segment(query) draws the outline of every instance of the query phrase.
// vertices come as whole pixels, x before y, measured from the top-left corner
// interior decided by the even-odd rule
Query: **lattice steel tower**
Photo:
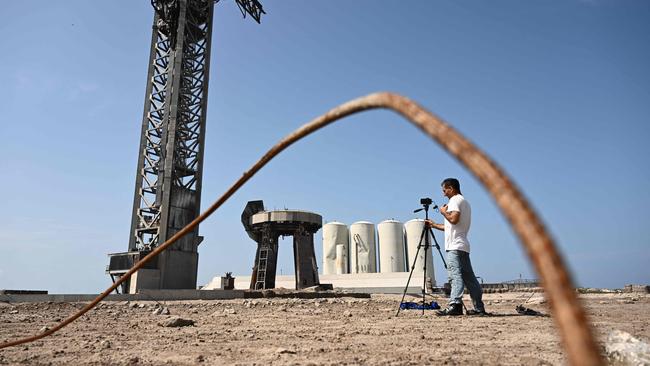
[[[152,5],[155,10],[138,162],[128,252],[109,254],[110,260],[107,271],[113,279],[122,275],[139,259],[172,236],[200,214],[200,206],[212,28],[214,0],[151,0]],[[202,240],[198,228],[181,238],[149,265],[136,273],[122,287],[123,293],[135,292],[139,289],[196,289],[198,262],[198,246]],[[248,14],[259,23],[263,9],[258,0],[235,0],[244,16]]]

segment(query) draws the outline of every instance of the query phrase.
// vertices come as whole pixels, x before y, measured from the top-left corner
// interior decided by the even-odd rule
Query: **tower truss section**
[[[214,3],[219,0],[151,0],[154,12],[148,74],[141,134],[128,252],[109,254],[109,264],[106,270],[113,280],[125,274],[137,261],[170,238],[198,216],[200,208],[211,42]],[[121,285],[122,293],[132,293],[142,289],[196,289],[198,262],[198,247],[202,240],[197,227],[159,255],[153,263],[148,263]],[[264,10],[258,0],[234,0],[244,16],[248,14],[259,23]]]
[[[118,276],[130,268],[135,261],[168,239],[199,215],[200,207],[206,114],[207,104],[213,10],[214,0],[153,0],[152,4],[155,10],[138,162],[128,252],[112,254],[108,270],[111,276]],[[198,261],[198,246],[202,240],[197,228],[180,239],[170,248],[160,255],[154,267],[138,271],[123,288],[123,292],[134,292],[141,288],[196,288]]]

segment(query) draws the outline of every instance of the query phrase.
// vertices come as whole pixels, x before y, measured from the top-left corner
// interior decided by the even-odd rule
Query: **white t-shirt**
[[[447,211],[451,212],[455,211],[460,212],[460,218],[456,225],[452,224],[445,218],[444,222],[445,244],[445,250],[460,250],[469,253],[470,251],[470,244],[467,237],[471,223],[471,207],[469,203],[461,194],[457,194],[449,199],[447,206]]]

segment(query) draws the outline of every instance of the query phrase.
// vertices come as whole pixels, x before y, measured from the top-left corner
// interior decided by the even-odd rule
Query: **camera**
[[[420,204],[425,205],[431,205],[433,202],[431,198],[421,198],[420,200]]]

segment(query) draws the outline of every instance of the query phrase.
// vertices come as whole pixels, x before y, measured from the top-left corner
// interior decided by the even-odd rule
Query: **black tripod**
[[[411,268],[409,276],[396,315],[397,317],[399,314],[412,276],[416,265],[419,253],[422,247],[424,248],[423,282],[422,291],[422,311],[424,315],[424,307],[426,299],[427,267],[427,256],[430,245],[431,246],[428,233],[433,239],[435,247],[438,251],[442,260],[445,269],[447,269],[446,262],[442,253],[440,247],[432,230],[425,221],[420,237],[418,245]],[[419,201],[424,207],[413,211],[416,213],[424,210],[425,214],[425,220],[429,219],[428,214],[429,206],[433,203],[433,210],[437,209],[439,207],[429,198],[424,198]]]

